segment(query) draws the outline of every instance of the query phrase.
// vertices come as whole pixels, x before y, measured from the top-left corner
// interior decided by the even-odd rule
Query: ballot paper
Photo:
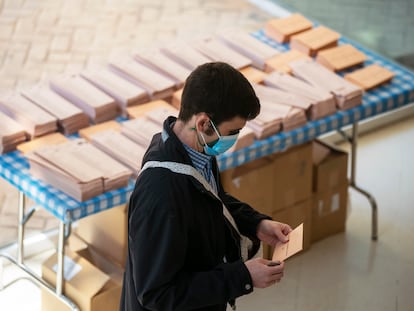
[[[103,132],[95,133],[92,137],[92,144],[108,154],[129,168],[134,172],[135,177],[139,171],[141,167],[141,162],[146,150],[146,148],[133,141],[120,133],[112,130],[102,131]]]
[[[22,95],[49,113],[57,118],[59,130],[64,134],[68,135],[76,133],[78,130],[89,126],[89,118],[81,109],[53,91],[46,85],[39,84],[27,90],[22,90]]]
[[[307,55],[301,52],[294,50],[290,50],[283,53],[281,53],[265,61],[265,72],[279,71],[280,72],[291,73],[292,69],[290,68],[289,63],[300,59],[309,59],[311,58]]]
[[[92,136],[97,133],[108,130],[113,130],[117,132],[121,132],[121,124],[116,121],[113,120],[105,122],[99,124],[88,127],[79,131],[79,135],[83,138],[87,139],[88,141],[92,141]]]
[[[53,90],[65,98],[85,112],[89,117],[93,123],[100,123],[115,118],[119,113],[119,109],[114,99],[77,74],[75,75],[63,75],[50,80],[50,85]]]
[[[246,78],[251,83],[255,83],[259,84],[262,83],[267,75],[268,74],[251,66],[249,66],[242,69],[240,69],[240,71]]]
[[[332,48],[327,49],[319,52],[317,56],[316,61],[331,70],[336,71],[341,71],[354,66],[362,64],[367,58],[365,54],[354,47],[350,44],[343,44],[343,45]]]
[[[345,79],[361,87],[365,90],[368,90],[378,86],[391,80],[395,75],[395,74],[387,69],[376,64],[373,64],[345,75]]]
[[[16,146],[20,143],[24,142],[26,139],[26,133],[23,127],[18,123],[0,111],[0,154],[15,150]]]
[[[340,34],[326,27],[322,26],[318,26],[318,27],[308,30],[296,35],[292,36],[290,43],[290,48],[298,50],[310,56],[315,56],[320,50],[336,46],[337,42],[340,37]]]
[[[220,39],[233,49],[251,60],[254,67],[260,70],[264,70],[265,66],[265,62],[269,59],[280,53],[279,51],[266,44],[247,33],[237,30],[227,30],[222,32],[218,35]]]
[[[303,250],[303,223],[302,223],[292,231],[288,234],[289,241],[285,243],[279,242],[276,244],[272,258],[272,262],[279,261],[283,261],[297,253]]]
[[[297,96],[296,103],[294,99],[291,105],[306,109],[308,120],[314,120],[322,118],[332,114],[336,112],[336,104],[334,96],[328,91],[316,86],[310,84],[288,74],[280,72],[274,72],[265,78],[264,84],[292,94]],[[303,98],[310,100],[304,102]],[[305,106],[299,104],[306,102]]]
[[[307,19],[302,15],[297,13],[294,13],[287,17],[278,19],[272,19],[267,22],[265,26],[265,34],[271,38],[281,43],[285,43],[289,41],[292,35],[311,29],[313,25],[312,22]]]
[[[121,133],[130,139],[144,147],[145,149],[148,148],[151,141],[154,135],[154,134],[158,133],[162,131],[162,125],[154,122],[146,117],[141,117],[135,119],[129,120],[122,123],[121,129]]]
[[[132,107],[131,107],[127,109],[129,119],[130,118],[138,118],[144,116],[149,112],[155,109],[161,108],[170,111],[169,115],[177,116],[178,114],[178,110],[174,107],[163,100],[156,100],[147,103]]]
[[[0,98],[0,110],[22,126],[31,138],[44,135],[53,132],[57,132],[57,118],[53,116],[20,94],[12,93]]]
[[[217,38],[212,36],[207,37],[196,40],[192,43],[192,46],[205,55],[215,61],[219,61],[227,63],[234,67],[234,68],[239,69],[252,65],[252,61],[248,58],[236,51],[227,46],[227,45]]]
[[[129,57],[123,57],[110,60],[109,65],[110,65],[110,69],[123,78],[126,79],[147,91],[152,100],[158,99],[162,99],[170,97],[174,91],[175,87],[175,82],[170,78],[140,63]]]
[[[335,97],[337,107],[342,110],[350,109],[362,103],[363,89],[348,81],[321,65],[311,60],[299,60],[294,62],[290,63],[292,69],[295,76],[303,80],[316,87],[321,88],[332,93]]]
[[[177,62],[168,57],[164,54],[157,48],[148,49],[135,52],[134,55],[135,60],[141,63],[162,74],[167,76],[175,81],[176,88],[181,88],[184,84],[185,81],[190,74],[191,70]]]
[[[212,61],[212,59],[204,55],[189,44],[182,40],[177,40],[167,44],[161,48],[161,52],[173,60],[182,65],[186,67],[192,71],[198,66]]]
[[[110,96],[114,98],[122,112],[124,115],[126,112],[126,108],[132,106],[140,104],[149,101],[149,95],[145,89],[136,85],[114,73],[106,67],[102,67],[86,70],[81,72],[81,76]]]
[[[61,144],[70,141],[67,137],[60,133],[53,133],[51,134],[45,135],[27,142],[22,143],[17,146],[17,149],[24,154],[35,150],[45,146]]]

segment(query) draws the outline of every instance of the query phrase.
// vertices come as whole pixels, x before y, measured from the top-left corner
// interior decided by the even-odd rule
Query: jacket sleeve
[[[143,173],[140,178],[139,185],[139,192],[134,192],[130,201],[129,226],[129,258],[131,266],[132,279],[138,300],[143,307],[150,310],[187,310],[196,309],[212,305],[224,304],[230,300],[253,291],[245,284],[251,284],[250,274],[242,261],[220,264],[209,270],[205,271],[191,272],[186,269],[186,252],[188,252],[188,216],[179,208],[183,201],[182,195],[179,191],[178,182],[169,182],[168,173],[161,172],[157,169],[151,169],[151,174]],[[158,189],[163,191],[153,191]]]

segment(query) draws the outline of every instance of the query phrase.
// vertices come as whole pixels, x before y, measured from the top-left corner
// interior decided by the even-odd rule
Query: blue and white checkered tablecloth
[[[334,114],[319,120],[314,121],[310,121],[304,126],[288,132],[282,132],[265,139],[256,142],[252,145],[236,152],[222,155],[218,157],[220,170],[224,170],[239,166],[245,163],[286,149],[292,146],[305,143],[321,135],[341,128],[354,122],[366,119],[398,108],[414,102],[414,73],[407,69],[371,51],[348,39],[343,37],[339,40],[339,44],[349,43],[363,52],[367,55],[368,59],[364,64],[367,65],[374,63],[378,64],[395,73],[395,76],[391,82],[364,93],[362,105],[346,111],[339,111]],[[252,34],[256,38],[283,52],[289,50],[288,44],[281,44],[271,39],[265,35],[263,29]]]
[[[355,108],[345,111],[340,111],[332,115],[319,120],[309,122],[304,126],[288,132],[282,132],[263,140],[256,141],[253,145],[230,154],[225,154],[217,157],[221,171],[239,166],[245,163],[276,152],[282,151],[292,146],[307,142],[325,133],[339,129],[356,121],[363,120],[387,112],[414,102],[414,73],[403,67],[345,38],[341,38],[339,43],[350,43],[365,53],[370,58],[364,64],[376,63],[394,72],[395,76],[391,82],[366,93],[363,98],[363,104]],[[59,219],[67,223],[127,202],[129,196],[132,192],[134,185],[133,181],[126,187],[100,195],[84,202],[79,202],[51,186],[35,178],[29,174],[29,163],[19,151],[16,151],[0,156],[0,176],[5,179]],[[289,50],[288,45],[282,45],[266,37],[261,29],[252,35],[281,51]]]
[[[105,193],[83,202],[79,202],[57,189],[30,175],[29,170],[29,164],[27,160],[19,151],[4,154],[0,159],[0,176],[8,181],[22,192],[51,213],[60,220],[68,223],[121,204],[126,203],[134,187],[134,183],[132,180],[127,187]]]

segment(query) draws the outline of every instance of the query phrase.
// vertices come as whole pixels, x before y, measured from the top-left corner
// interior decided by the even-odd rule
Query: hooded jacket
[[[240,296],[250,293],[253,289],[251,277],[240,256],[240,237],[223,216],[222,203],[211,194],[193,177],[176,173],[164,168],[151,168],[146,170],[139,176],[129,202],[128,215],[128,252],[123,283],[120,310],[125,311],[152,310],[166,311],[173,310],[189,310],[222,311],[226,310],[226,303]],[[149,161],[172,161],[192,165],[191,160],[182,143],[171,129],[176,118],[170,117],[164,121],[163,132],[155,135],[144,157],[142,165]],[[269,218],[224,192],[220,182],[217,161],[213,159],[213,171],[218,189],[218,195],[233,216],[241,233],[257,243],[256,230],[260,221]]]

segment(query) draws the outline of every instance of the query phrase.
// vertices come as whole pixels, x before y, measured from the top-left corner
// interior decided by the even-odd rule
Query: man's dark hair
[[[186,80],[182,95],[181,106],[179,114],[179,119],[185,122],[189,120],[193,115],[204,111],[213,121],[217,125],[224,121],[229,120],[237,116],[247,120],[255,118],[260,113],[260,103],[249,81],[238,71],[228,64],[220,62],[213,62],[198,66],[189,76]]]

